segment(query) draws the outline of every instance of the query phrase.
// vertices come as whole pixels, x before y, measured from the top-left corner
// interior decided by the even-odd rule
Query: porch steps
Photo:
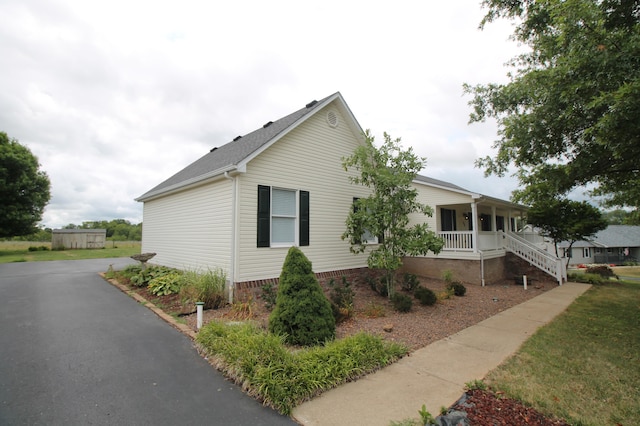
[[[504,246],[506,250],[525,260],[542,271],[554,277],[561,286],[567,279],[566,269],[563,261],[554,255],[540,248],[526,240],[512,233],[508,233],[502,232],[503,236]]]

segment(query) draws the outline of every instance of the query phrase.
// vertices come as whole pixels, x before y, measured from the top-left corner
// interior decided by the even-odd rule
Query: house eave
[[[152,191],[134,199],[136,201],[141,202],[145,202],[198,186],[223,178],[225,173],[231,173],[235,171],[239,173],[246,171],[246,166],[240,167],[236,165],[230,165],[201,175],[191,179],[181,182],[178,184],[162,188],[156,191]]]

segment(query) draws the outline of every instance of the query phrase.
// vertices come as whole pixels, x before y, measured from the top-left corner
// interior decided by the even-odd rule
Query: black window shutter
[[[359,199],[359,197],[353,197],[353,212],[356,213],[359,209],[357,202]],[[357,244],[361,244],[362,242],[363,241],[359,238],[354,238],[354,243]]]
[[[309,246],[309,231],[310,219],[309,196],[309,191],[299,191],[300,202],[299,207],[300,212],[299,213],[300,217],[299,222],[299,246]]]
[[[258,185],[258,196],[257,227],[257,247],[270,247],[270,187],[266,186]]]

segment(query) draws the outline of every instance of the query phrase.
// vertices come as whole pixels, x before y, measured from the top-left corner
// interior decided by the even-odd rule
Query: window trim
[[[382,243],[383,237],[381,236],[376,236],[372,234],[369,230],[365,230],[365,233],[369,233],[368,234],[373,236],[374,241],[365,240],[364,238],[364,234],[358,239],[358,243],[362,245],[377,245]],[[357,211],[357,207],[356,202],[362,197],[352,197],[352,206],[354,212]]]
[[[299,236],[299,190],[277,187],[271,187],[270,219],[270,246],[276,248],[281,247],[285,247],[289,248],[293,245],[298,246]],[[295,213],[294,215],[274,214],[273,210],[274,200],[274,191],[279,191],[293,193],[295,205],[294,209]],[[273,222],[274,218],[293,219],[293,241],[274,242],[274,226]]]
[[[280,248],[284,247],[288,248],[292,246],[308,246],[310,241],[310,200],[309,191],[287,188],[262,185],[258,185],[257,204],[257,240],[256,244],[257,248],[266,247]],[[277,190],[295,192],[295,216],[287,215],[273,215],[273,189]],[[294,242],[273,242],[273,217],[294,218]]]

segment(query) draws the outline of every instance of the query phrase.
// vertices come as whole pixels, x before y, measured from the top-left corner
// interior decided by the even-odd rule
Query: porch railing
[[[516,235],[511,233],[503,233],[504,243],[507,250],[522,258],[543,271],[554,277],[561,285],[567,278],[565,263],[559,258]]]
[[[451,251],[473,251],[473,235],[472,231],[439,231],[438,234],[444,241],[443,249]]]

